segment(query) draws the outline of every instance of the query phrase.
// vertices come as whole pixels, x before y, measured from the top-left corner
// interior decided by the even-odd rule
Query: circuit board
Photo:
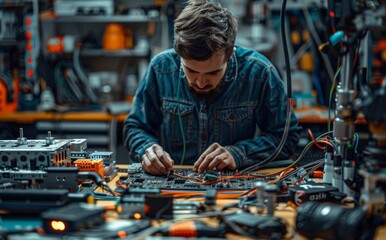
[[[130,166],[127,176],[121,176],[116,191],[120,192],[127,188],[152,189],[168,190],[173,191],[178,191],[182,190],[187,191],[205,191],[208,189],[214,189],[226,191],[243,191],[252,189],[257,181],[269,181],[273,178],[262,178],[255,175],[237,176],[235,171],[215,171],[211,170],[204,173],[200,173],[196,172],[191,169],[181,168],[176,168],[167,176],[156,176],[145,173],[140,167],[136,167]]]

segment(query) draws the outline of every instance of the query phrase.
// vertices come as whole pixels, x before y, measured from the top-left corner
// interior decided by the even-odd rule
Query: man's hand
[[[223,170],[221,169],[227,168],[231,170],[235,170],[236,168],[235,160],[228,150],[224,148],[224,147],[217,143],[214,143],[206,149],[195,163],[193,167],[193,171],[203,172],[207,170],[211,170],[215,168],[218,170]]]
[[[145,172],[155,175],[165,175],[173,169],[174,162],[171,158],[169,154],[163,150],[163,149],[160,145],[156,144],[155,144],[148,148],[147,148],[145,153],[142,157],[142,168],[143,168]]]

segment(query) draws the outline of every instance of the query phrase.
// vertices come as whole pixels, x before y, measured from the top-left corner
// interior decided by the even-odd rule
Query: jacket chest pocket
[[[253,120],[253,112],[254,108],[251,106],[239,106],[235,107],[230,107],[220,108],[215,111],[215,117],[216,121],[215,128],[215,136],[216,140],[224,143],[225,144],[233,144],[237,141],[253,137],[256,128],[256,124]]]
[[[164,100],[162,104],[162,110],[164,115],[163,122],[161,129],[161,133],[165,139],[174,143],[182,143],[181,123],[186,139],[190,138],[192,130],[193,118],[193,105],[189,103],[180,102],[169,100]]]

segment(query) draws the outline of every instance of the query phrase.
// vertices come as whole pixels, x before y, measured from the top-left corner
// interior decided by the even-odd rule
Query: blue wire
[[[357,151],[357,149],[359,141],[359,137],[358,133],[354,133],[355,138],[354,147],[356,153]]]

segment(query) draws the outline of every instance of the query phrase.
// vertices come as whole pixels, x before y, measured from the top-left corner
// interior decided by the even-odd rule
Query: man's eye
[[[210,75],[214,76],[218,74],[220,72],[216,71],[218,72],[213,72],[207,74]]]

